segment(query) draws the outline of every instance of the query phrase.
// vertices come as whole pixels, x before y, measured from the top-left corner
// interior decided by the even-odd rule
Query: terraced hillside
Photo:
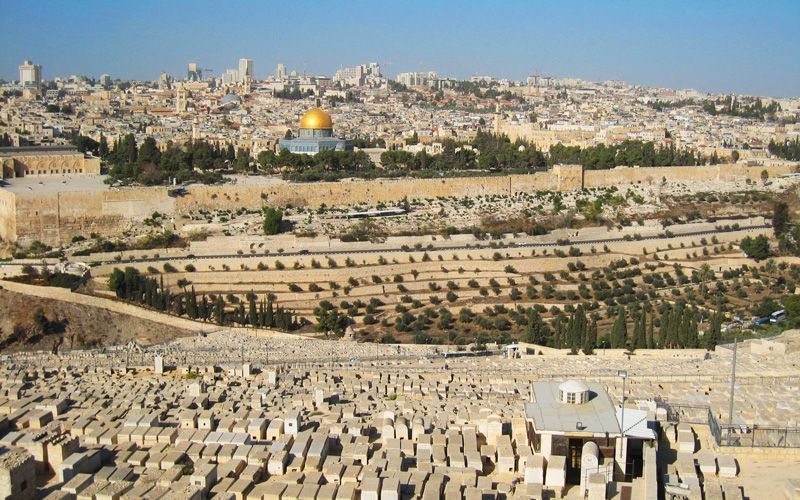
[[[300,251],[282,254],[191,257],[157,261],[104,264],[93,269],[95,294],[111,294],[104,286],[113,268],[130,266],[160,281],[174,296],[193,291],[199,301],[204,297],[213,304],[217,296],[223,297],[228,310],[267,298],[315,324],[320,306],[351,318],[360,339],[371,340],[462,344],[492,340],[507,341],[523,337],[531,309],[551,324],[580,305],[597,314],[599,335],[606,334],[620,306],[640,302],[667,303],[684,302],[713,311],[724,296],[728,312],[746,314],[748,307],[767,293],[776,276],[759,276],[757,288],[741,267],[755,265],[738,248],[744,237],[771,233],[767,227],[743,227],[719,221],[681,236],[688,229],[677,226],[646,236],[628,234],[624,237],[539,243],[517,238],[445,245],[441,241],[425,246],[417,241],[395,248],[344,250],[345,245],[333,246],[337,251]]]

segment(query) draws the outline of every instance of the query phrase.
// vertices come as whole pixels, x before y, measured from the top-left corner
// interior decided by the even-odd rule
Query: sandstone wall
[[[664,178],[669,182],[696,182],[719,181],[731,181],[739,179],[748,179],[761,182],[761,171],[766,170],[771,178],[793,172],[795,167],[789,165],[769,166],[757,166],[751,167],[740,164],[721,164],[713,166],[686,166],[633,168],[629,167],[619,167],[608,170],[587,170],[583,172],[584,187],[600,187],[638,183],[653,184],[660,183]]]
[[[201,209],[207,210],[248,208],[255,209],[265,206],[305,206],[391,203],[406,198],[410,199],[509,194],[542,190],[570,191],[576,189],[636,183],[660,183],[662,179],[687,182],[742,179],[760,180],[761,171],[767,170],[771,178],[794,171],[792,166],[749,167],[741,165],[635,168],[620,167],[612,170],[586,171],[576,165],[557,165],[551,171],[525,175],[430,179],[381,179],[372,181],[326,182],[301,184],[190,186],[185,195],[174,198],[169,196],[167,188],[159,187],[124,188],[98,192],[20,193],[16,196],[16,207],[12,210],[0,206],[0,236],[10,240],[19,239],[22,244],[37,240],[53,245],[67,242],[75,235],[88,236],[92,231],[112,236],[120,234],[155,211],[168,214]],[[7,199],[10,193],[0,190],[0,200]]]
[[[16,235],[22,244],[35,240],[39,240],[52,245],[69,242],[73,236],[81,235],[87,237],[92,232],[108,235],[119,235],[132,224],[149,216],[155,211],[170,213],[175,212],[175,200],[168,196],[166,188],[135,188],[97,192],[73,192],[30,194],[17,195],[16,200]]]
[[[372,204],[400,201],[403,197],[410,199],[505,194],[543,190],[566,190],[579,188],[579,167],[560,166],[559,173],[547,172],[523,175],[431,179],[381,179],[372,181],[326,182],[299,184],[279,184],[268,186],[193,186],[188,190],[188,194],[177,199],[177,209],[234,209],[242,207],[257,208],[264,205],[283,206],[290,204],[295,207],[309,206],[365,203]]]
[[[12,241],[16,240],[16,202],[14,194],[6,190],[0,189],[0,239],[8,241]]]

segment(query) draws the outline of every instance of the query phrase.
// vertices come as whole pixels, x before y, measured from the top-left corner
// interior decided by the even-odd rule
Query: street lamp
[[[621,414],[621,424],[622,436],[624,439],[625,431],[624,415],[625,411],[625,385],[628,375],[626,370],[620,370],[616,373],[618,377],[622,378],[622,391]]]

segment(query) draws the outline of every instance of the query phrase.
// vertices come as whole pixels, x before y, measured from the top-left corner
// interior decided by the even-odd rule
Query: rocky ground
[[[61,349],[115,345],[134,340],[142,344],[160,343],[189,334],[186,331],[98,308],[24,295],[6,290],[0,290],[0,352],[7,352],[25,350],[50,350],[57,346]],[[47,321],[44,333],[35,320],[36,311],[40,308]]]

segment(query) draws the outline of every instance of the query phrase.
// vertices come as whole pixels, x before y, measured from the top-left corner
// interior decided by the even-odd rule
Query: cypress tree
[[[275,326],[275,321],[273,307],[273,303],[271,299],[268,299],[267,304],[265,315],[265,323],[264,321],[266,327],[270,328]]]
[[[549,334],[549,329],[546,323],[542,320],[540,315],[535,309],[531,308],[528,315],[526,328],[522,340],[525,342],[541,345],[545,345],[545,343]]]
[[[248,321],[250,325],[255,327],[258,326],[258,320],[256,304],[255,299],[255,294],[251,291],[248,298],[249,299],[248,316]]]
[[[244,304],[243,302],[239,302],[239,304],[237,310],[237,322],[241,325],[245,325],[247,320],[246,320]]]
[[[199,317],[204,321],[208,321],[209,310],[209,306],[207,298],[205,294],[204,294],[201,301],[199,303]]]
[[[216,321],[218,325],[224,325],[224,300],[221,295],[217,295],[215,306],[215,310],[214,314]]]
[[[591,324],[588,329],[587,333],[584,340],[582,348],[585,355],[589,355],[593,354],[596,345],[597,339],[597,317],[593,315]]]
[[[612,330],[611,347],[614,348],[625,348],[627,341],[627,324],[626,309],[622,306],[620,306],[617,319],[616,320]]]

